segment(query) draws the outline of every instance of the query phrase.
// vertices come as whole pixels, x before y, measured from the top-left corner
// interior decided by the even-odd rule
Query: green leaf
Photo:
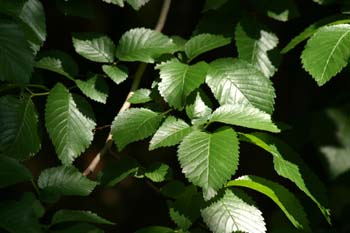
[[[251,105],[269,114],[273,114],[274,106],[275,91],[270,80],[262,73],[252,65],[244,61],[235,59],[225,58],[216,60],[210,64],[210,68],[205,82],[208,84],[214,95],[221,105],[228,104],[238,104]]]
[[[188,186],[176,199],[174,202],[170,202],[169,207],[169,213],[171,218],[177,225],[177,226],[183,230],[188,230],[191,226],[200,216],[200,209],[203,204],[203,199],[194,186]]]
[[[175,117],[171,116],[169,116],[163,123],[160,127],[156,132],[150,142],[149,150],[153,150],[161,147],[165,147],[172,146],[177,144],[187,135],[192,131],[192,129],[187,123],[180,119],[176,119]]]
[[[203,83],[205,79],[205,75],[207,74],[208,66],[205,62],[200,62],[194,65],[188,65],[182,63],[174,59],[167,62],[159,64],[156,68],[160,70],[160,75],[161,81],[158,86],[159,92],[163,97],[169,104],[177,109],[182,110],[186,102],[186,97]]]
[[[187,40],[179,36],[175,35],[171,36],[171,38],[176,45],[177,47],[176,51],[184,51],[186,42],[187,42]]]
[[[20,27],[20,25],[14,22],[10,22],[3,19],[0,23],[0,71],[1,69],[0,81],[5,81],[19,83],[23,84],[28,83],[30,78],[33,67],[34,56],[24,35]]]
[[[92,192],[97,185],[97,182],[92,181],[87,178],[74,167],[70,166],[59,166],[61,167],[56,167],[45,169],[47,170],[42,171],[38,179],[38,185],[41,190],[45,193],[51,195],[58,195],[56,196],[68,195],[87,196]]]
[[[104,231],[100,229],[93,225],[84,223],[80,223],[72,226],[67,227],[61,230],[53,231],[55,233],[104,233]]]
[[[241,134],[239,139],[256,145],[273,155],[274,168],[279,175],[292,181],[301,190],[315,202],[321,211],[328,222],[330,223],[330,213],[328,207],[328,203],[326,195],[326,189],[324,185],[314,173],[307,166],[296,152],[283,142],[267,134],[263,133],[255,133],[251,134]]]
[[[228,124],[241,126],[250,128],[264,130],[272,132],[280,132],[276,125],[272,122],[270,115],[269,115],[262,111],[252,106],[239,104],[228,104],[222,106],[215,110],[210,118],[210,122],[219,122]]]
[[[175,52],[177,46],[175,44],[170,38],[166,36],[159,32],[150,29],[142,28],[136,28],[130,30],[123,34],[120,40],[117,48],[116,55],[120,60],[125,61],[141,61],[147,63],[154,63],[155,59],[159,57],[164,54],[171,53]]]
[[[224,37],[220,35],[206,34],[201,34],[193,37],[189,40],[187,42],[185,45],[185,52],[189,60],[193,60],[196,57],[204,53],[223,46],[227,45],[231,43],[231,39],[229,38]]]
[[[304,69],[311,74],[319,86],[323,85],[343,69],[348,63],[350,56],[350,51],[347,49],[350,45],[350,25],[346,24],[342,24],[338,25],[328,26],[323,27],[316,32],[308,41],[304,50],[301,57]]]
[[[50,50],[52,51],[46,51],[42,53],[39,53],[40,57],[35,64],[35,67],[38,68],[52,71],[67,77],[71,79],[78,74],[78,67],[76,63],[69,54],[66,53],[62,51],[54,50]]]
[[[125,179],[126,177],[131,176],[136,173],[139,169],[139,165],[137,161],[136,160],[132,158],[127,156],[123,156],[116,164],[112,163],[107,163],[106,167],[103,170],[102,176],[101,179],[101,184],[106,186],[111,187],[115,185]]]
[[[51,225],[67,222],[83,222],[99,224],[114,224],[114,223],[107,220],[90,211],[78,210],[69,210],[61,209],[54,214],[52,220]]]
[[[107,36],[102,34],[96,33],[75,33],[73,36],[73,45],[76,52],[85,58],[95,62],[110,63],[114,62],[115,46],[112,40]]]
[[[236,195],[229,189],[226,189],[223,197],[218,200],[206,208],[201,210],[201,213],[204,221],[213,233],[230,233],[238,231],[242,232],[257,233],[265,233],[266,229],[264,219],[260,210],[253,205],[249,204]]]
[[[350,152],[350,148],[340,148],[329,146],[324,146],[320,148],[320,150],[324,156],[327,162],[328,170],[330,176],[333,180],[337,178],[341,175],[349,171],[350,169],[350,161],[349,156]]]
[[[93,139],[93,133],[92,131],[96,125],[94,121],[82,112],[67,89],[63,85],[59,83],[51,90],[47,99],[45,115],[46,127],[50,137],[54,145],[59,158],[63,164],[71,164],[90,144]]]
[[[173,180],[163,186],[160,190],[160,191],[165,197],[169,197],[175,199],[176,199],[184,192],[186,188],[184,184],[181,181],[177,180]]]
[[[143,6],[151,0],[126,0],[126,2],[130,5],[131,5],[134,10],[138,10]]]
[[[212,112],[212,109],[206,105],[200,94],[200,92],[197,93],[193,103],[189,105],[186,106],[186,112],[187,116],[191,119],[195,119],[206,118],[210,116]]]
[[[260,12],[268,16],[269,17],[282,22],[286,22],[290,20],[299,16],[299,14],[297,6],[294,0],[275,1],[265,0],[251,0],[251,4],[255,6],[256,11]]]
[[[293,49],[294,48],[299,44],[310,37],[321,27],[325,25],[333,25],[345,23],[349,23],[350,21],[347,15],[335,15],[333,16],[327,17],[320,20],[312,24],[306,28],[297,36],[292,39],[281,51],[282,54],[286,53]]]
[[[227,2],[229,0],[206,0],[204,7],[202,11],[203,12],[205,12],[209,10],[215,10],[219,8]]]
[[[243,176],[227,183],[226,187],[235,186],[244,187],[252,189],[261,193],[267,196],[275,202],[285,214],[291,222],[297,229],[304,230],[308,232],[311,232],[306,214],[303,209],[303,207],[295,196],[285,188],[277,183],[255,176]]]
[[[151,166],[146,169],[144,175],[149,179],[154,182],[162,182],[166,180],[171,173],[170,167],[166,164],[157,162],[157,163],[152,164]]]
[[[143,88],[136,90],[133,94],[128,100],[129,103],[133,104],[137,104],[146,103],[152,100],[151,96],[150,98],[151,92],[151,90]]]
[[[110,3],[117,5],[121,7],[124,7],[124,0],[102,0],[103,2]]]
[[[46,38],[46,28],[44,8],[39,0],[16,0],[12,1],[0,1],[0,11],[8,15],[18,18],[21,23],[21,27],[23,32],[24,32],[27,39],[33,52],[35,53],[39,50]]]
[[[93,76],[85,81],[81,80],[77,80],[75,81],[78,87],[85,95],[91,99],[101,103],[106,103],[108,95],[108,88],[107,84],[103,78],[98,75],[93,75]]]
[[[236,26],[235,34],[235,38],[236,44],[238,50],[239,58],[248,62],[253,65],[263,73],[267,77],[272,77],[277,69],[273,65],[270,60],[268,56],[268,52],[276,47],[278,43],[278,38],[275,34],[262,29],[257,27],[259,26],[249,21],[243,21]]]
[[[175,231],[173,229],[165,227],[159,226],[151,226],[149,227],[143,228],[136,231],[135,233],[175,233]]]
[[[17,161],[11,158],[0,156],[0,188],[2,188],[19,183],[27,181],[30,181],[32,178],[31,172],[24,166]]]
[[[216,191],[220,189],[225,183],[235,172],[238,166],[239,150],[239,146],[236,132],[232,129],[227,127],[223,127],[212,133],[194,131],[185,137],[179,146],[178,151],[178,158],[183,172],[190,182],[202,188],[204,197],[207,200],[216,195]]]
[[[21,160],[27,159],[35,155],[41,149],[41,142],[38,133],[38,116],[33,103],[30,98],[26,96],[20,99],[12,96],[4,96],[0,98],[0,156],[6,156]]]
[[[42,228],[39,222],[34,205],[36,204],[37,200],[35,199],[33,194],[29,193],[25,193],[19,201],[14,201],[10,200],[0,202],[0,230],[3,229],[10,233],[43,233]]]
[[[127,145],[132,142],[138,141],[148,137],[152,135],[157,129],[162,119],[163,115],[144,108],[132,108],[118,114],[114,120],[112,124],[112,131],[113,139],[117,145],[119,152]]]
[[[127,71],[123,69],[113,65],[104,65],[103,64],[102,69],[106,75],[112,79],[116,84],[120,84],[121,83],[127,79],[128,75]]]

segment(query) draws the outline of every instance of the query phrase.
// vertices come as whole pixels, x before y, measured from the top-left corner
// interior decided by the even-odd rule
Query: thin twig
[[[133,95],[134,91],[138,89],[142,77],[145,70],[147,66],[147,64],[143,63],[141,63],[138,68],[135,74],[135,76],[129,92],[123,104],[118,113],[119,115],[119,113],[124,111],[130,107],[130,103],[128,101],[129,98]],[[110,132],[103,147],[90,163],[83,173],[84,176],[87,176],[94,172],[100,161],[102,156],[108,151],[109,151],[113,143],[112,142],[112,135]],[[166,19],[170,8],[171,0],[164,0],[158,20],[156,25],[155,30],[161,32],[165,24]]]

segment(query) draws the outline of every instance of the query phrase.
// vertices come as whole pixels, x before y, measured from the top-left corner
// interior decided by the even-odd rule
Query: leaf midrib
[[[345,34],[340,37],[335,45],[332,50],[328,57],[325,65],[322,72],[321,77],[322,81],[324,79],[324,75],[326,71],[327,67],[328,69],[329,62],[334,53],[337,48],[339,44],[344,38],[348,33],[349,35],[350,31],[349,29],[348,31],[344,33]]]

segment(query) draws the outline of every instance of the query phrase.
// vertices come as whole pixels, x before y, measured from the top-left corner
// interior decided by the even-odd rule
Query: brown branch
[[[134,79],[129,92],[122,106],[118,112],[119,115],[119,113],[124,111],[130,107],[130,103],[128,101],[129,98],[133,95],[134,91],[138,89],[142,77],[147,65],[146,63],[141,63],[136,71]],[[113,143],[112,140],[112,136],[111,132],[110,132],[103,147],[90,163],[83,173],[84,177],[89,175],[95,171],[100,161],[102,156],[108,151],[109,151]],[[164,0],[160,13],[155,29],[157,31],[161,32],[165,24],[168,14],[170,8],[171,0]]]

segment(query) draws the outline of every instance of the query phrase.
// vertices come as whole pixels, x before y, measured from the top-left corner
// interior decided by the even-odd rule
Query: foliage
[[[67,196],[90,198],[102,190],[115,189],[127,179],[138,179],[148,185],[167,201],[168,219],[173,221],[172,225],[144,225],[136,233],[206,232],[223,233],[240,232],[263,233],[270,229],[264,209],[250,197],[253,190],[271,199],[295,228],[303,232],[317,232],[307,197],[317,206],[326,221],[331,224],[331,215],[325,185],[296,151],[280,139],[286,130],[275,109],[276,95],[279,89],[274,77],[280,72],[278,58],[292,51],[297,45],[306,41],[301,53],[301,66],[321,87],[345,70],[350,57],[350,22],[347,15],[341,14],[326,16],[308,27],[280,50],[281,40],[273,25],[283,25],[299,16],[298,1],[260,1],[250,0],[243,4],[227,0],[214,1],[207,0],[203,6],[202,18],[190,36],[168,35],[161,28],[135,27],[131,21],[126,32],[112,32],[87,30],[83,32],[69,31],[69,47],[75,51],[52,49],[49,39],[55,28],[45,28],[51,17],[46,11],[44,0],[0,0],[0,188],[22,185],[28,191],[0,202],[0,228],[12,233],[30,232],[103,232],[107,229],[117,229],[118,224],[88,210],[89,206],[80,209],[49,209]],[[348,110],[333,108],[325,111],[338,127],[338,145],[317,145],[326,158],[331,179],[336,179],[350,169],[349,154],[350,149],[349,134],[350,125]],[[270,168],[250,161],[248,169],[239,163],[251,155],[245,150],[247,141],[254,152],[257,146],[272,155],[272,166],[276,173],[270,177]],[[93,3],[112,10],[127,11],[128,5],[134,10],[139,10],[151,0],[103,0]],[[57,0],[54,7],[75,16],[83,14],[85,8],[77,7],[85,2]],[[41,165],[38,178],[32,166],[40,158],[46,160],[45,170]],[[162,153],[173,156],[171,161],[156,156],[148,159],[148,151],[153,154]],[[165,0],[160,19],[166,20],[169,0]],[[318,5],[332,4],[332,1],[313,0],[309,4]],[[101,128],[111,128],[108,136],[95,133]],[[225,18],[232,7],[236,17]],[[41,154],[49,154],[56,162],[51,162]],[[104,161],[101,168],[96,165],[99,160]],[[345,3],[340,2],[334,5],[346,7]],[[120,111],[116,114],[114,109],[120,105]],[[108,110],[107,117],[100,108]],[[107,127],[100,125],[108,119]],[[24,185],[31,183],[32,189]],[[179,4],[174,0],[171,5]]]

